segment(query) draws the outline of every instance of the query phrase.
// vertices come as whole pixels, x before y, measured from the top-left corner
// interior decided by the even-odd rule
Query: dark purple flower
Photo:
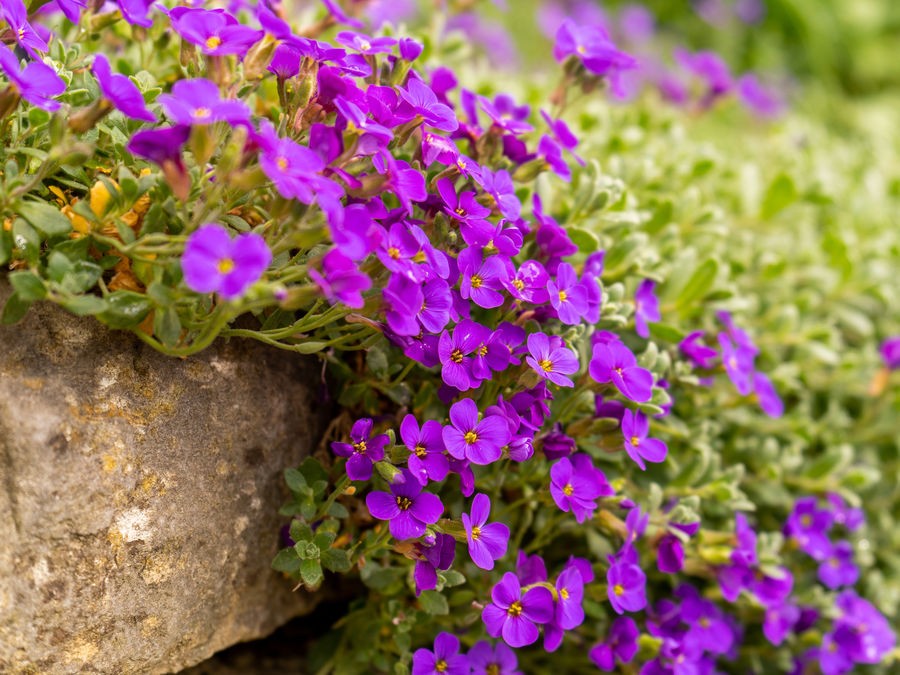
[[[65,82],[59,77],[54,69],[41,61],[33,61],[29,63],[20,71],[18,59],[13,52],[4,46],[0,46],[0,66],[15,89],[23,99],[35,106],[51,112],[59,109],[60,103],[52,98],[63,93],[66,89]]]
[[[541,582],[546,581],[548,577],[545,563],[541,556],[537,554],[529,556],[523,551],[520,550],[517,557],[516,568],[516,575],[522,585],[530,585],[536,582]]]
[[[578,523],[582,523],[592,515],[597,506],[595,499],[615,494],[602,471],[594,467],[590,456],[583,454],[577,454],[570,457],[565,457],[555,462],[550,471],[550,491],[555,503],[564,512],[572,512]]]
[[[625,449],[629,456],[642,470],[646,470],[645,460],[652,463],[659,463],[665,460],[667,452],[667,447],[665,443],[658,439],[648,437],[649,429],[649,418],[641,411],[633,412],[627,408],[623,414],[621,428],[623,433]]]
[[[491,506],[490,500],[486,495],[479,493],[473,499],[470,514],[462,513],[462,522],[466,532],[469,553],[472,560],[479,568],[487,570],[493,569],[495,560],[499,560],[506,554],[510,533],[508,526],[502,523],[493,523],[487,524]]]
[[[473,645],[468,654],[469,662],[472,669],[472,675],[523,675],[517,668],[517,659],[514,651],[503,642],[497,642],[493,650],[489,642],[482,640]]]
[[[416,544],[415,551],[419,557],[416,561],[413,575],[415,584],[417,597],[425,590],[434,590],[437,585],[437,570],[449,570],[455,557],[455,548],[456,542],[452,535],[436,533],[432,542],[427,537],[424,541]]]
[[[272,255],[264,239],[257,233],[243,233],[232,240],[226,228],[218,224],[210,223],[199,228],[188,237],[181,263],[185,282],[190,289],[199,293],[218,292],[225,300],[232,300],[242,296],[252,284],[259,280],[271,261]]]
[[[459,123],[455,114],[450,107],[440,102],[432,89],[422,81],[414,77],[410,77],[406,88],[397,88],[400,96],[414,114],[420,116],[426,125],[447,132],[452,132],[458,129]]]
[[[105,56],[101,54],[96,54],[93,61],[92,69],[100,87],[102,95],[113,104],[113,106],[127,116],[132,118],[149,122],[156,122],[157,116],[147,109],[142,94],[136,85],[126,76],[112,73],[109,63]]]
[[[760,570],[756,570],[749,582],[748,587],[762,605],[768,607],[783,604],[792,591],[794,578],[792,572],[784,567],[778,567],[773,575],[765,574]]]
[[[237,54],[245,55],[250,48],[264,36],[264,31],[252,29],[239,23],[235,18],[223,10],[209,10],[199,8],[188,9],[173,16],[171,24],[173,29],[186,41],[200,47],[202,53],[213,56]]]
[[[508,425],[504,419],[496,415],[486,417],[479,421],[477,405],[470,399],[463,399],[452,405],[449,414],[451,425],[443,428],[443,439],[449,454],[456,459],[467,459],[475,464],[482,465],[490,464],[500,458],[503,446],[509,442],[510,436]]]
[[[184,167],[181,155],[182,148],[190,136],[190,126],[174,126],[166,128],[147,129],[136,132],[131,138],[126,148],[131,153],[155,163],[164,168],[166,164],[174,164],[183,171]]]
[[[627,558],[617,558],[609,556],[610,567],[607,572],[607,595],[615,612],[622,615],[625,611],[635,612],[643,609],[647,606],[646,593],[646,577],[639,565],[629,562]]]
[[[460,228],[464,241],[471,246],[485,246],[490,241],[494,228],[486,219],[492,211],[478,202],[475,193],[471,191],[465,191],[457,195],[453,185],[453,181],[447,178],[443,178],[437,181],[438,191],[445,205],[445,212],[452,218],[460,222]]]
[[[598,668],[608,672],[613,671],[617,660],[624,664],[630,663],[638,651],[638,640],[640,633],[634,620],[625,616],[620,616],[613,621],[607,635],[606,641],[593,647],[588,655]]]
[[[880,348],[881,355],[887,368],[893,370],[900,369],[900,335],[890,337],[884,340]]]
[[[623,70],[635,67],[637,62],[632,56],[617,49],[601,25],[579,25],[570,19],[566,19],[557,31],[553,53],[558,62],[570,56],[574,56],[582,62],[588,71],[600,76],[614,75]]]
[[[275,74],[279,80],[286,80],[296,76],[299,72],[302,55],[298,47],[286,42],[277,45],[275,49],[270,63],[267,70]]]
[[[148,28],[154,24],[148,13],[157,0],[115,0],[125,21],[130,24]]]
[[[859,568],[853,563],[854,553],[852,545],[847,541],[838,541],[827,555],[820,563],[818,574],[819,581],[828,588],[836,589],[842,586],[853,586],[859,578]]]
[[[527,339],[529,354],[525,359],[529,366],[540,376],[560,386],[573,387],[573,381],[565,375],[577,372],[579,365],[577,355],[563,343],[562,339],[555,336],[550,337],[543,333],[538,332],[529,335]]]
[[[768,416],[775,418],[780,417],[784,411],[784,404],[771,381],[765,374],[755,371],[753,377],[753,387],[761,408]]]
[[[827,535],[833,521],[833,517],[830,511],[819,508],[816,497],[804,497],[796,500],[793,510],[784,526],[784,535],[793,538],[797,543],[800,549],[818,561],[823,560],[831,551],[832,547]]]
[[[398,540],[417,538],[425,534],[426,526],[437,522],[443,513],[443,505],[436,495],[421,491],[422,487],[405,468],[403,472],[405,482],[390,484],[390,493],[378,491],[369,493],[366,498],[366,504],[372,516],[378,519],[388,521],[391,535]]]
[[[712,361],[718,354],[717,350],[704,344],[702,340],[704,336],[704,330],[689,333],[679,344],[679,349],[697,368],[708,369],[712,367]]]
[[[657,566],[660,572],[671,574],[679,573],[683,568],[684,564],[684,549],[681,540],[675,535],[667,532],[659,541],[657,552]]]
[[[563,432],[562,427],[559,423],[556,423],[551,432],[544,436],[541,440],[541,448],[548,460],[556,460],[570,455],[575,451],[576,445],[575,440]]]
[[[322,259],[323,274],[314,269],[309,269],[308,273],[310,277],[319,287],[330,303],[342,302],[352,308],[361,308],[365,305],[361,294],[373,286],[370,278],[359,270],[356,264],[337,249],[331,249]]]
[[[204,125],[222,121],[232,125],[249,123],[250,112],[245,103],[239,100],[222,100],[217,85],[209,80],[201,78],[179,80],[173,85],[171,94],[161,94],[157,99],[169,116],[179,125]]]
[[[469,661],[466,655],[459,653],[460,647],[459,639],[455,635],[445,632],[440,632],[435,639],[433,651],[424,648],[418,649],[413,655],[411,675],[439,675],[445,673],[449,675],[469,675],[470,671]]]
[[[476,250],[469,248],[461,253],[459,259],[459,265],[462,276],[460,287],[460,293],[463,299],[469,299],[480,307],[487,309],[498,307],[503,304],[504,298],[500,291],[503,287],[503,282],[511,276],[511,266],[506,258],[498,255],[490,256],[482,261],[480,253]]]
[[[447,331],[441,334],[438,349],[438,355],[442,366],[442,378],[445,383],[462,391],[477,387],[480,381],[471,374],[472,354],[487,338],[490,332],[485,327],[470,320],[462,320],[451,332]]]
[[[420,428],[414,416],[408,413],[404,418],[400,426],[401,439],[411,453],[407,461],[410,471],[423,486],[427,484],[428,480],[437,481],[443,480],[449,471],[449,464],[444,452],[444,447],[442,437],[442,428],[439,422],[432,420],[425,421]]]
[[[600,343],[594,344],[591,361],[589,365],[589,373],[600,384],[612,382],[621,393],[628,399],[638,403],[650,401],[652,395],[653,375],[647,370],[637,366],[637,361],[633,353],[621,342],[615,341],[606,344]]]
[[[489,636],[502,638],[507,644],[516,648],[534,643],[538,638],[539,632],[536,624],[545,624],[552,620],[554,613],[554,602],[550,591],[542,586],[532,587],[522,595],[520,584],[514,573],[506,572],[499,583],[492,588],[492,602],[483,609],[482,618]]]
[[[384,449],[390,440],[386,434],[382,434],[372,437],[373,420],[369,418],[361,418],[354,423],[350,433],[350,443],[338,442],[331,442],[331,449],[336,455],[347,458],[346,469],[347,476],[352,480],[366,481],[371,479],[374,462],[381,461],[384,457]]]
[[[655,294],[655,282],[645,278],[639,285],[635,294],[635,325],[637,334],[643,338],[649,338],[649,333],[648,322],[657,322],[660,320],[659,301]]]

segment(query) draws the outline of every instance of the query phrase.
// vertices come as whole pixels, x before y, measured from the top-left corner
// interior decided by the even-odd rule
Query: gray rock
[[[279,507],[285,500],[282,470],[298,463],[313,450],[322,429],[316,363],[245,341],[224,342],[184,361],[160,355],[128,333],[110,331],[93,320],[76,318],[51,305],[35,306],[20,324],[0,329],[0,673],[166,673],[187,667],[234,643],[266,635],[292,617],[310,611],[316,602],[269,568],[279,544]],[[8,284],[0,277],[0,305],[9,296]]]

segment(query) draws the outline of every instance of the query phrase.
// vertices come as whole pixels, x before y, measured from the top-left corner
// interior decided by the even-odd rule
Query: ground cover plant
[[[218,339],[252,339],[322,360],[321,392],[338,410],[319,453],[287,472],[284,547],[272,564],[311,593],[336,572],[359,580],[365,590],[309,656],[312,672],[480,673],[613,671],[651,673],[890,671],[897,663],[895,630],[900,612],[900,500],[897,493],[900,330],[896,280],[900,247],[895,220],[900,190],[895,137],[881,125],[856,124],[839,136],[786,95],[778,76],[733,72],[725,59],[657,32],[651,12],[632,6],[598,15],[593,3],[543,3],[555,21],[545,69],[532,73],[499,70],[497,42],[479,14],[429,11],[399,28],[383,2],[178,6],[121,0],[99,6],[68,0],[49,5],[6,0],[0,64],[7,83],[0,97],[4,143],[0,256],[14,290],[1,319],[13,323],[42,299],[133,333],[163,353],[187,358]]]

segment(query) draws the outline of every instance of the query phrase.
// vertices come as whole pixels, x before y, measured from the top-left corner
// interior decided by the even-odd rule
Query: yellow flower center
[[[488,351],[488,349],[486,345],[481,345],[478,350],[478,354],[483,357],[487,355]]]
[[[457,165],[460,170],[460,171],[464,171],[467,167],[467,163],[462,159],[458,159],[460,160],[457,160]]]
[[[205,45],[207,49],[212,50],[216,49],[221,45],[222,41],[219,37],[214,35],[206,39]]]
[[[512,283],[515,288],[519,291],[521,291],[525,288],[525,283],[521,279],[515,278]]]
[[[488,665],[485,670],[486,675],[501,675],[500,665],[496,663],[492,663]]]
[[[801,517],[801,521],[802,525],[806,528],[809,528],[812,524],[812,519],[810,515],[807,514]]]
[[[621,376],[623,371],[623,369],[619,367],[618,367],[613,370],[617,373],[617,374]]]
[[[388,252],[389,257],[395,260],[399,259],[401,254],[399,249],[395,247],[389,247],[387,252]]]
[[[365,40],[361,40],[360,45],[361,51],[367,51],[372,48],[371,47],[371,43]]]
[[[543,359],[538,362],[538,364],[544,372],[552,372],[553,368],[553,363],[548,359]]]
[[[478,441],[478,437],[475,431],[467,431],[464,436],[464,441],[470,445],[475,443]]]
[[[435,666],[435,670],[440,673],[446,672],[449,666],[445,660],[441,659],[436,662]]]
[[[636,436],[632,436],[630,440],[631,444],[636,447],[638,447],[640,443],[640,438]]]
[[[287,170],[289,163],[286,157],[282,156],[278,156],[276,160],[276,164],[279,170],[283,172]]]
[[[582,45],[578,45],[576,48],[576,52],[581,55],[584,55],[586,52],[586,48]]]
[[[401,496],[396,496],[396,502],[398,506],[402,511],[406,511],[412,506],[412,502],[409,498]]]
[[[473,275],[471,278],[471,286],[476,289],[480,288],[483,284],[483,280],[477,275]]]
[[[620,596],[624,594],[625,590],[623,586],[620,584],[615,584],[613,587],[613,591],[616,596]]]
[[[424,251],[420,250],[412,257],[412,261],[418,264],[421,264],[427,261],[427,256]]]
[[[223,258],[218,262],[217,267],[217,271],[221,274],[228,274],[234,269],[235,265],[233,259],[229,258]]]
[[[572,484],[568,483],[564,486],[563,491],[563,492],[566,496],[570,496],[573,494],[574,490]]]
[[[420,458],[425,457],[427,453],[425,447],[421,444],[417,444],[414,448],[414,454]]]
[[[365,441],[361,441],[358,443],[354,443],[353,446],[356,452],[361,454],[365,454],[367,450],[367,446]]]
[[[523,609],[522,605],[520,601],[514,601],[509,607],[507,611],[509,616],[516,617],[522,613]]]
[[[558,293],[559,301],[562,302],[566,302],[567,298],[567,294],[564,290],[560,290]]]
[[[211,114],[211,109],[204,107],[199,107],[194,110],[193,115],[195,119],[203,119],[208,118]]]
[[[455,209],[455,213],[461,216],[465,216],[466,215],[466,211],[462,207],[458,207]]]
[[[565,600],[569,600],[569,593],[567,589],[566,588],[562,588],[559,592],[560,597]]]
[[[451,361],[458,364],[462,362],[464,357],[460,349],[457,348],[451,353],[450,358]]]
[[[701,617],[698,622],[702,628],[708,628],[710,625],[710,620],[706,617]]]
[[[471,535],[472,539],[477,541],[480,537],[481,531],[479,526],[473,526],[471,530]]]

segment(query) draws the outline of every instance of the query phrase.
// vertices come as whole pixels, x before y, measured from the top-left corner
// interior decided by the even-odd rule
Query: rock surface
[[[232,644],[267,634],[290,618],[311,610],[315,602],[269,568],[278,546],[279,507],[285,498],[282,469],[297,464],[314,448],[322,429],[316,364],[245,340],[223,343],[185,361],[162,356],[126,332],[112,332],[91,319],[80,319],[50,305],[35,306],[21,324],[0,329],[0,673],[175,673]],[[9,295],[8,285],[0,277],[0,305]]]

